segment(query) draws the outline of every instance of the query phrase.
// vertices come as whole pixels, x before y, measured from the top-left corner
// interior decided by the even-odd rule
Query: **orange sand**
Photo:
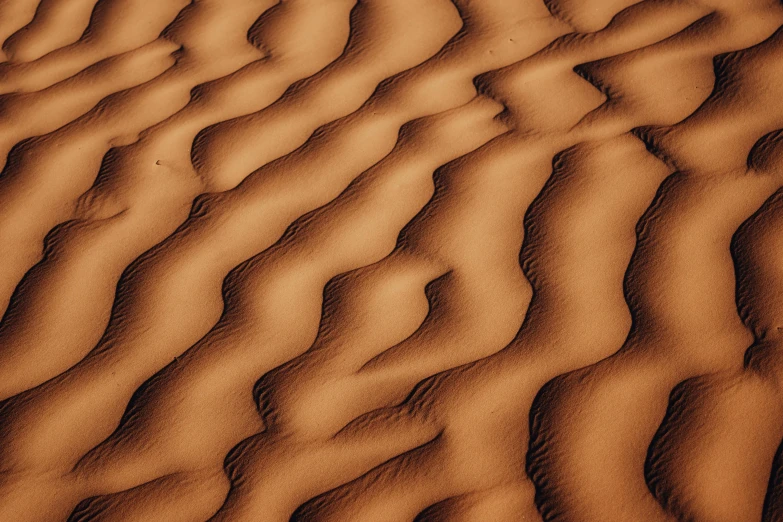
[[[776,522],[783,516],[783,130],[783,2],[769,0],[0,0],[0,252],[0,521],[505,522]]]

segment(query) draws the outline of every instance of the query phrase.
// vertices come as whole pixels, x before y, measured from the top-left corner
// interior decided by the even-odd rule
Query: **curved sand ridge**
[[[734,522],[783,520],[783,316],[783,170],[783,5],[775,0],[127,0],[0,0],[0,158],[0,304],[0,520],[139,521],[670,521]]]

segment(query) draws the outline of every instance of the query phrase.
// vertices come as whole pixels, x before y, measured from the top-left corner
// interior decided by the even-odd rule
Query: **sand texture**
[[[0,522],[452,522],[783,522],[783,70],[783,1],[760,0],[0,0]]]

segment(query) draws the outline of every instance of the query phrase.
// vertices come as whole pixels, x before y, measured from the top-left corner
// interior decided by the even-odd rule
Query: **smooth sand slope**
[[[52,521],[454,522],[783,522],[783,28],[783,2],[769,0],[0,0],[0,522]]]

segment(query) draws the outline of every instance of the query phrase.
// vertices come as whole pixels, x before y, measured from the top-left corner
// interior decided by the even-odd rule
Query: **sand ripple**
[[[0,0],[0,314],[0,521],[418,521],[731,522],[783,520],[783,90],[783,4],[769,0]]]

